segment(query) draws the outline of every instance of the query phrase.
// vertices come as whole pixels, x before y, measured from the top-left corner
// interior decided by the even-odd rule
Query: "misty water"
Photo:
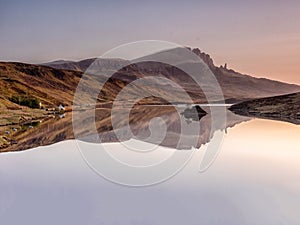
[[[268,120],[252,119],[228,128],[218,155],[213,164],[204,172],[199,173],[199,163],[205,151],[207,144],[202,145],[197,149],[188,164],[177,174],[164,182],[149,187],[131,187],[119,185],[106,180],[90,168],[83,158],[76,141],[70,140],[21,152],[0,154],[0,211],[1,225],[12,225],[26,224],[37,225],[70,224],[74,225],[117,224],[141,224],[145,225],[164,224],[239,225],[248,225],[262,224],[275,225],[283,224],[296,225],[300,224],[299,214],[300,210],[300,151],[299,126],[288,123]],[[126,149],[122,143],[115,142],[102,144],[114,154],[122,153],[122,159],[130,158],[130,153],[126,154]],[[159,145],[158,150],[162,153],[153,156],[152,160],[179,150]],[[189,150],[182,150],[179,154],[189,154]]]

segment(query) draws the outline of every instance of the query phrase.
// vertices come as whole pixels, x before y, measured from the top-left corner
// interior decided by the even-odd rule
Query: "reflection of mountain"
[[[208,143],[216,130],[223,130],[250,119],[244,117],[235,115],[227,110],[227,124],[221,123],[217,120],[213,124],[214,129],[211,133],[211,118],[209,114],[205,116],[199,121],[188,120],[183,116],[177,113],[176,109],[171,106],[137,106],[130,114],[130,128],[136,139],[143,140],[150,136],[149,123],[153,118],[159,117],[163,119],[166,125],[167,130],[166,134],[161,143],[154,138],[146,140],[149,142],[172,148],[181,149],[191,149],[192,146],[198,148],[203,144]],[[74,138],[71,114],[67,114],[65,118],[57,119],[59,118],[45,120],[32,129],[20,130],[10,136],[16,142],[11,146],[0,151],[16,151],[23,150],[44,145],[52,144],[57,142]],[[81,139],[90,142],[97,142],[95,138],[99,135],[103,143],[108,142],[113,142],[129,140],[133,136],[128,132],[124,132],[124,118],[120,117],[116,120],[116,130],[122,137],[117,138],[112,128],[110,113],[110,109],[96,109],[96,125],[98,134],[93,133],[89,128],[89,122],[92,118],[82,118],[82,127],[80,131]],[[182,126],[188,127],[186,134],[181,131]],[[182,139],[178,146],[180,135]],[[200,128],[200,132],[195,132]],[[83,124],[87,124],[86,128]],[[183,108],[178,111],[183,111]],[[192,142],[196,144],[191,145]]]
[[[230,110],[240,115],[256,117],[260,118],[271,119],[290,122],[296,124],[300,124],[300,92],[298,93],[265,98],[261,98],[243,102],[238,104],[236,104],[230,107]]]
[[[151,135],[149,128],[149,122],[152,118],[159,117],[163,118],[167,126],[167,132],[162,142],[156,142],[155,136],[147,140],[149,142],[158,144],[162,146],[178,149],[191,149],[192,147],[199,148],[201,145],[209,142],[213,136],[214,132],[218,130],[224,130],[242,122],[250,120],[249,118],[235,115],[229,111],[226,111],[227,121],[223,121],[222,119],[218,119],[212,120],[211,113],[201,118],[200,122],[188,119],[183,116],[178,115],[177,111],[172,107],[167,107],[162,111],[157,109],[157,107],[148,107],[143,110],[143,114],[133,113],[133,116],[138,118],[136,120],[132,120],[130,124],[131,126],[132,133],[142,138],[138,140],[142,140]],[[100,135],[102,142],[109,142],[118,140],[112,131],[100,133]],[[125,132],[120,132],[125,135],[122,138],[122,142],[131,138],[130,134]],[[220,112],[217,112],[216,117],[223,116],[221,109]],[[144,115],[150,115],[145,119],[143,119]],[[83,139],[86,140],[93,141],[93,139]],[[185,129],[181,130],[183,125]],[[180,109],[182,112],[184,109]],[[181,141],[179,142],[180,137]]]

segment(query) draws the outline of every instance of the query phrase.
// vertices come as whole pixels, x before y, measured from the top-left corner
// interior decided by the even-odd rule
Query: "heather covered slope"
[[[56,69],[45,66],[11,62],[0,62],[0,107],[5,108],[15,107],[16,108],[20,107],[20,105],[10,100],[15,96],[20,97],[36,98],[45,106],[52,107],[57,106],[60,104],[67,106],[71,106],[73,102],[74,93],[82,76],[82,72],[77,71]],[[103,91],[99,96],[98,100],[104,102],[111,102],[117,94],[128,82],[111,78],[107,82],[104,86]],[[86,81],[86,87],[92,89],[104,84],[105,80],[102,76],[97,76],[94,80]]]
[[[81,72],[60,70],[49,67],[32,65],[23,63],[14,63],[0,62],[0,97],[2,100],[2,106],[17,105],[8,100],[14,96],[30,96],[30,98],[36,98],[44,104],[53,106],[58,104],[71,105],[73,100],[73,93],[81,76]]]

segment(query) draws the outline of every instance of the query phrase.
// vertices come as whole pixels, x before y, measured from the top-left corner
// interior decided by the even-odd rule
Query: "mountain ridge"
[[[50,65],[38,65],[16,62],[0,62],[0,107],[19,107],[19,105],[9,100],[15,95],[22,95],[31,96],[40,100],[44,105],[55,106],[59,104],[69,105],[73,105],[73,97],[78,84],[84,73],[82,70],[88,68],[95,61],[95,57],[77,62],[63,61],[61,60],[50,63]],[[117,72],[107,80],[107,77],[101,75],[86,84],[90,88],[98,89],[99,85],[104,85],[103,89],[98,97],[98,101],[103,103],[107,102],[111,103],[118,94],[120,90],[133,81],[140,78],[157,75],[158,74],[180,85],[191,97],[194,103],[206,103],[206,96],[196,82],[183,71],[175,67],[165,64],[153,62],[136,63],[123,67],[128,61],[120,59],[101,59],[98,63],[101,67],[116,68],[122,68]],[[235,71],[222,66],[218,67],[214,65],[213,59],[207,54],[202,52],[198,49],[190,49],[199,57],[200,57],[211,70],[217,79],[223,91],[224,97],[227,102],[238,102],[254,98],[267,97],[292,93],[300,91],[300,86],[293,84],[289,84],[264,78],[257,78],[239,73]],[[171,83],[166,83],[156,87],[157,84],[146,84],[141,88],[137,87],[133,85],[130,93],[123,97],[123,101],[130,101],[143,93],[149,93],[151,97],[142,104],[166,104],[166,101],[153,97],[157,94],[167,98],[171,96],[174,102],[184,103],[183,97]],[[157,53],[154,57],[158,56],[171,57],[176,56],[177,51],[169,50],[169,52]]]
[[[198,48],[193,49],[188,47],[186,48],[191,51],[196,55],[202,59],[216,77],[223,91],[225,99],[231,99],[233,102],[246,100],[254,98],[267,97],[292,93],[300,91],[300,86],[296,84],[291,84],[265,78],[259,78],[238,72],[232,69],[228,69],[227,65],[223,66],[215,66],[214,62],[210,55],[202,51]],[[152,62],[145,65],[145,63],[139,63],[135,65],[127,66],[126,70],[122,70],[118,75],[122,78],[126,74],[127,81],[131,81],[137,78],[157,74],[161,74],[167,78],[183,86],[186,84],[186,89],[191,89],[191,87],[196,85],[184,72],[166,65],[159,65],[159,63]],[[57,64],[53,63],[49,64],[43,64],[52,67],[62,69],[72,69],[83,72],[88,69],[91,64],[96,61],[98,63],[103,67],[110,62],[113,65],[107,65],[113,68],[115,63],[117,67],[122,67],[122,64],[126,64],[127,60],[117,59],[101,59],[91,58],[64,64]],[[166,50],[170,57],[176,56],[176,49]],[[155,53],[153,58],[158,58],[165,52],[158,52],[160,53]]]

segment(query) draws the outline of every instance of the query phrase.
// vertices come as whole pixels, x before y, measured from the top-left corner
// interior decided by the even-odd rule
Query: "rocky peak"
[[[210,56],[211,55],[204,53],[206,52],[200,52],[202,51],[198,48],[193,48],[195,49],[190,50],[197,55],[208,65],[210,69],[215,69],[215,66],[213,60]],[[190,49],[189,47],[188,49]]]

